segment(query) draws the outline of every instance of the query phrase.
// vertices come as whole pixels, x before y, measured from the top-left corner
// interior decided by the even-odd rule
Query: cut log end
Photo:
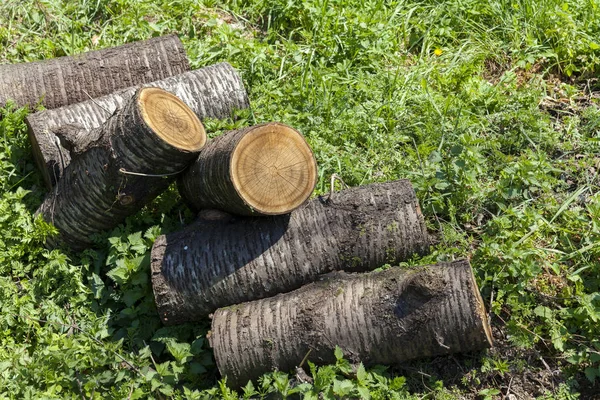
[[[206,133],[202,124],[194,112],[176,96],[162,89],[152,87],[142,89],[139,95],[139,106],[143,119],[152,130],[163,140],[174,147],[185,151],[196,152],[200,150],[204,145],[206,141]]]
[[[316,184],[317,174],[316,162],[310,146],[299,132],[285,125],[277,123],[271,123],[258,126],[246,134],[238,143],[232,155],[231,166],[231,177],[235,188],[242,199],[252,208],[260,213],[269,215],[286,214],[303,204],[311,195]]]

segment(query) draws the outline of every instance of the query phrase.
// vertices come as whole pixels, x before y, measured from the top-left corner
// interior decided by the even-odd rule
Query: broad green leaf
[[[349,380],[345,379],[346,380],[339,380],[335,379],[333,383],[333,391],[337,396],[346,397],[351,393],[354,388],[354,384]]]
[[[586,377],[589,381],[593,383],[600,374],[598,368],[594,367],[586,367],[584,371]]]
[[[365,383],[367,378],[367,373],[362,363],[362,362],[357,366],[356,376],[359,383]]]
[[[336,346],[335,349],[334,354],[337,360],[339,360],[343,358],[343,353],[342,349],[338,346]]]
[[[357,387],[357,391],[361,399],[367,400],[371,398],[370,392],[368,388],[363,386],[358,385],[360,386]]]
[[[192,346],[188,343],[179,343],[170,341],[166,343],[166,345],[168,350],[171,354],[178,362],[183,363],[187,361],[187,359],[192,357],[193,355],[190,350]]]
[[[538,316],[543,318],[546,319],[552,318],[553,314],[552,310],[549,308],[545,306],[538,306],[534,309],[534,313]]]

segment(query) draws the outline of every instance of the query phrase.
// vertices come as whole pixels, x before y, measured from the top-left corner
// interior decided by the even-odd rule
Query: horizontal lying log
[[[409,181],[401,180],[348,189],[328,197],[317,197],[288,215],[261,217],[226,217],[222,219],[202,218],[182,231],[158,237],[151,251],[152,284],[159,314],[164,324],[174,324],[200,320],[217,308],[266,297],[296,289],[314,280],[318,275],[336,270],[361,271],[372,270],[386,263],[395,263],[428,251],[428,236],[415,193]]]
[[[210,141],[202,151],[195,162],[179,179],[179,190],[185,201],[195,209],[219,209],[239,215],[272,215],[287,214],[301,205],[309,198],[315,187],[317,179],[317,164],[309,145],[300,133],[290,127],[280,123],[268,123],[228,132]]]
[[[33,154],[49,190],[62,175],[64,169],[70,162],[70,154],[57,139],[56,131],[66,125],[76,125],[82,134],[67,138],[72,142],[86,141],[86,132],[99,127],[118,109],[128,101],[137,89],[133,87],[106,96],[51,110],[44,111],[29,115],[26,120],[30,140],[32,144]],[[222,63],[171,77],[141,86],[148,87],[158,87],[174,94],[193,110],[199,118],[224,118],[230,116],[235,109],[246,109],[249,105],[249,100],[241,78],[235,69],[227,63]]]
[[[63,243],[75,250],[80,250],[92,245],[92,235],[114,228],[128,216],[133,214],[167,188],[177,174],[194,160],[206,140],[204,128],[195,114],[175,96],[159,88],[144,88],[138,90],[123,108],[115,113],[94,135],[97,139],[82,148],[77,148],[76,154],[55,187],[47,196],[37,212],[47,221],[54,224],[59,229],[59,237],[48,241],[48,247],[55,247]]]
[[[394,365],[414,359],[461,352],[478,351],[492,346],[492,338],[483,303],[468,261],[458,261],[414,269],[391,268],[384,271],[365,274],[348,274],[337,272],[324,276],[318,281],[293,292],[217,310],[214,314],[209,338],[219,370],[231,387],[239,387],[267,372],[274,370],[289,371],[300,365],[304,357],[317,364],[335,363],[334,350],[336,345],[340,346],[347,358],[356,363]]]
[[[154,81],[189,71],[190,67],[182,43],[175,34],[151,39],[67,57],[62,57],[35,62],[5,65],[0,65],[0,107],[11,99],[19,107],[28,105],[32,108],[39,103],[49,109],[55,108],[83,101],[93,97],[103,96],[124,88]]]

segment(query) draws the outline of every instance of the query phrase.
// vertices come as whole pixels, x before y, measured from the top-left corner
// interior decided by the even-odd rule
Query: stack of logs
[[[208,141],[202,119],[231,117],[233,111],[250,105],[241,77],[227,62],[191,71],[181,43],[174,35],[79,55],[34,63],[0,66],[0,106],[10,99],[19,106],[41,104],[48,108],[26,118],[34,155],[49,191],[37,213],[58,228],[59,235],[48,240],[48,247],[64,246],[78,251],[93,246],[93,235],[112,229],[146,205],[176,180],[182,197],[191,208],[199,212],[197,222],[181,231],[158,237],[151,251],[152,282],[158,311],[164,324],[177,324],[213,316],[209,338],[220,371],[234,387],[273,369],[292,370],[305,358],[317,363],[333,362],[334,347],[338,344],[352,361],[374,364],[394,364],[415,358],[482,349],[491,345],[492,340],[483,304],[469,262],[460,261],[410,269],[395,268],[366,272],[428,253],[429,239],[414,190],[407,180],[368,185],[309,199],[317,183],[317,168],[313,152],[301,134],[289,126],[273,122],[232,131]]]

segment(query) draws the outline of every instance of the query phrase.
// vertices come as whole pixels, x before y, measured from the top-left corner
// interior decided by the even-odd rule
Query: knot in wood
[[[125,194],[126,193],[120,193],[118,196],[118,200],[120,204],[126,206],[132,204],[134,201],[135,200],[133,196]]]

